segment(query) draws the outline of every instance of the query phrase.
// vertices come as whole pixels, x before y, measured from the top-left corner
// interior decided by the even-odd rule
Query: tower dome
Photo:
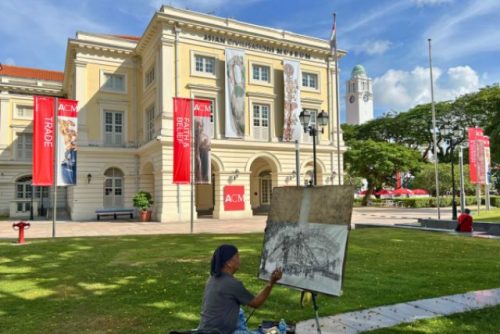
[[[363,77],[367,77],[367,74],[364,67],[362,65],[358,64],[359,65],[355,65],[351,73],[351,77],[353,78],[357,76]]]

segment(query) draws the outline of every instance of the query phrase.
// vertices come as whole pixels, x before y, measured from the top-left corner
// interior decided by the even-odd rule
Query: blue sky
[[[433,63],[436,100],[450,100],[460,95],[500,81],[500,0],[290,0],[286,1],[270,0],[176,0],[172,1],[144,0],[125,0],[119,1],[99,0],[61,1],[49,0],[0,1],[0,63],[57,70],[63,70],[67,39],[74,37],[77,31],[120,34],[141,35],[155,11],[163,4],[189,9],[327,39],[330,33],[333,12],[337,13],[338,46],[349,53],[340,61],[341,75],[341,109],[343,114],[345,108],[344,87],[354,65],[363,64],[374,83],[375,117],[389,111],[405,111],[417,104],[430,102],[428,47],[427,39],[432,38]]]

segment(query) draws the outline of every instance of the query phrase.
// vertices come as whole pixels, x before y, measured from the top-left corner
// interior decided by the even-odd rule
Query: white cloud
[[[389,110],[405,111],[418,104],[431,103],[430,80],[429,68],[417,67],[410,71],[406,71],[390,69],[381,76],[374,79],[373,83],[374,97],[374,101],[377,107]],[[439,101],[452,100],[461,95],[478,90],[480,86],[479,76],[470,66],[458,66],[450,68],[445,72],[438,68],[433,68],[434,88],[435,101]]]
[[[494,41],[500,40],[500,31],[498,28],[498,22],[497,14],[500,10],[500,1],[490,1],[476,0],[467,2],[467,6],[462,8],[458,11],[450,12],[440,18],[424,32],[423,37],[428,38],[432,38],[433,50],[433,55],[437,58],[441,58],[445,60],[461,58],[472,56],[482,52],[500,51],[500,43]]]
[[[358,54],[359,53],[365,53],[369,55],[379,55],[384,53],[388,50],[392,43],[390,41],[386,40],[376,40],[374,41],[366,41],[361,44],[362,45],[355,46],[353,47],[353,51]]]
[[[418,5],[418,6],[433,5],[437,5],[445,3],[449,3],[453,1],[451,0],[414,0],[412,1]]]
[[[15,65],[15,60],[13,58],[7,57],[4,61],[0,61],[0,64],[9,65]]]
[[[382,21],[381,18],[390,16],[397,12],[402,10],[410,5],[405,1],[394,1],[386,6],[376,6],[377,10],[371,11],[367,13],[365,12],[361,12],[361,16],[355,18],[350,25],[342,28],[342,33],[345,34],[355,31],[362,27],[371,25],[374,22],[380,23]]]

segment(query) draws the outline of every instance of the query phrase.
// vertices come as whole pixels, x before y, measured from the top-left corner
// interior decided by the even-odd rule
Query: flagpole
[[[440,203],[439,180],[438,162],[437,149],[437,145],[436,130],[437,132],[436,123],[436,118],[434,97],[433,78],[432,65],[431,44],[431,40],[429,37],[428,42],[429,61],[430,71],[431,96],[432,116],[432,125],[433,129],[432,133],[433,139],[434,151],[435,178],[436,190],[436,200],[438,215],[438,219],[439,221],[441,216],[440,213]]]
[[[334,32],[333,41],[334,56],[335,66],[335,88],[336,92],[335,96],[336,102],[336,116],[337,120],[336,125],[337,153],[338,173],[338,184],[341,185],[342,183],[341,163],[340,142],[340,119],[339,96],[339,89],[338,66],[337,48],[336,37],[336,13],[333,13],[334,23],[334,29],[333,34]]]
[[[58,98],[54,98],[54,142],[53,146],[54,156],[54,165],[53,188],[53,208],[52,231],[52,238],[56,238],[57,204],[57,184],[58,170],[57,166],[58,162],[58,151],[57,147],[58,131]]]
[[[190,135],[191,149],[190,174],[190,185],[191,189],[190,202],[190,233],[193,234],[194,214],[194,178],[194,162],[195,156],[194,137],[195,133],[194,132],[194,115],[193,104],[193,100],[191,97],[190,101],[191,113],[191,137]]]

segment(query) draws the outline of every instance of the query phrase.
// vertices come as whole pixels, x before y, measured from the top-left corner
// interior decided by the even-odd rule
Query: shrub
[[[154,202],[150,193],[148,192],[143,191],[139,191],[133,198],[133,206],[142,210],[142,211],[146,211],[152,206]]]

